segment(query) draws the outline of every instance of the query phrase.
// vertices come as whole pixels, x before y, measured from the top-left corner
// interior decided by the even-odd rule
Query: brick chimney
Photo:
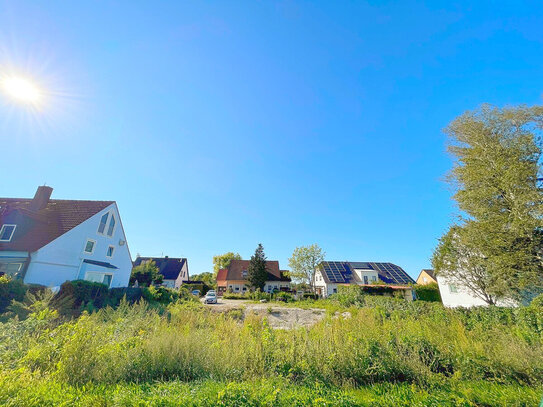
[[[34,197],[31,202],[30,209],[34,211],[38,211],[44,209],[47,205],[51,196],[53,188],[46,186],[39,186],[36,192]]]

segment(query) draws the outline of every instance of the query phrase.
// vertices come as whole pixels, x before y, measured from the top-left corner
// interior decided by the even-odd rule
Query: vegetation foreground
[[[215,312],[192,301],[179,301],[163,307],[152,307],[143,302],[131,305],[123,301],[117,309],[107,308],[72,319],[62,317],[45,302],[36,301],[26,319],[11,318],[0,325],[0,404],[10,406],[45,406],[70,405],[93,406],[199,405],[260,406],[336,406],[376,405],[533,406],[539,403],[543,389],[543,306],[538,298],[529,306],[516,309],[485,308],[469,310],[449,310],[436,303],[410,303],[390,298],[346,295],[327,302],[328,316],[312,327],[289,330],[272,330],[263,317]],[[338,313],[349,310],[350,317]]]

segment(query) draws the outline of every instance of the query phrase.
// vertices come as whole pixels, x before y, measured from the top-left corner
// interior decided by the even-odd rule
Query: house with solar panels
[[[318,295],[323,297],[327,297],[338,292],[339,286],[350,285],[355,285],[368,287],[368,292],[373,291],[369,288],[377,287],[376,283],[380,283],[382,293],[395,294],[401,296],[408,300],[413,300],[413,290],[411,284],[416,283],[402,268],[392,263],[374,262],[324,261],[319,265],[315,275],[315,288]]]

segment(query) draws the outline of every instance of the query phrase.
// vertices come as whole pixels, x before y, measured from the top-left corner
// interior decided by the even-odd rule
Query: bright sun
[[[13,98],[19,100],[20,102],[33,103],[38,103],[42,95],[38,87],[30,81],[26,79],[21,77],[14,77],[5,77],[0,79],[0,85],[5,93],[6,93]]]

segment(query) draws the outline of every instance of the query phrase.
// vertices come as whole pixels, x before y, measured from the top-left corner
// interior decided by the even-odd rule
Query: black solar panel
[[[394,264],[390,263],[371,263],[374,267],[379,273],[381,279],[388,283],[397,284],[405,284],[414,283],[414,280],[400,267]]]
[[[350,281],[352,277],[352,272],[351,268],[362,269],[372,269],[377,271],[380,279],[389,284],[405,284],[414,283],[414,280],[400,267],[392,263],[358,262],[349,262],[351,263],[332,261],[326,261],[322,263],[323,271],[332,283],[345,283]]]
[[[342,272],[345,272],[345,268],[341,262],[323,262],[323,269],[327,276],[330,281],[336,283],[342,283],[346,282]]]

